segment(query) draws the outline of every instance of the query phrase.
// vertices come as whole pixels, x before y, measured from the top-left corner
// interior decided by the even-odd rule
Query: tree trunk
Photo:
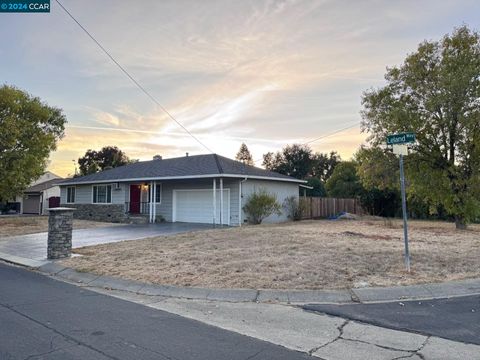
[[[455,219],[455,225],[457,230],[465,230],[467,229],[467,225],[464,218],[460,216],[456,216]]]

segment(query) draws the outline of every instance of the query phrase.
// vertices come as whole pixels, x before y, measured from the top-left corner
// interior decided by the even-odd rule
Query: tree
[[[61,109],[47,105],[39,99],[15,87],[3,85],[0,90],[0,201],[7,201],[19,194],[33,181],[37,179],[45,172],[49,155],[51,151],[55,150],[57,141],[63,137],[66,119]]]
[[[386,77],[387,85],[381,88],[368,90],[363,94],[362,129],[370,133],[370,142],[373,147],[380,147],[384,142],[387,134],[404,131],[416,132],[417,142],[412,148],[413,153],[407,157],[405,167],[411,185],[410,190],[417,196],[423,198],[433,207],[441,206],[454,217],[457,228],[465,228],[467,223],[475,219],[480,213],[480,184],[479,180],[480,170],[480,34],[464,26],[454,30],[451,35],[445,35],[442,40],[430,42],[426,41],[420,44],[416,52],[409,54],[401,66],[387,69]]]
[[[363,190],[361,183],[356,171],[356,164],[353,162],[348,162],[344,161],[337,165],[332,175],[328,180],[325,185],[328,195],[332,197],[343,198],[353,198],[358,197],[362,194]]]
[[[97,159],[98,159],[98,152],[94,150],[88,149],[83,157],[82,157],[78,159],[79,171],[79,176],[82,176],[95,173],[101,170],[100,169]]]
[[[84,156],[78,159],[79,168],[80,176],[82,176],[117,167],[125,165],[131,162],[131,161],[122,150],[115,146],[105,146],[100,151],[90,150],[92,149],[87,150]]]
[[[301,179],[313,178],[317,178],[324,183],[331,175],[335,167],[341,160],[339,155],[334,151],[327,153],[314,153],[308,145],[298,144],[286,145],[282,150],[275,153],[269,152],[263,156],[263,165],[266,169]]]
[[[399,173],[399,167],[398,158],[392,153],[381,148],[377,147],[368,148],[362,147],[354,154],[355,163],[357,164],[357,173],[363,186],[368,189],[373,188],[381,190],[400,190]]]
[[[264,155],[263,165],[264,165],[266,169],[294,177],[299,179],[303,179],[311,173],[313,163],[312,156],[312,150],[308,145],[295,144],[289,145],[283,148],[281,152],[274,153],[270,152]]]
[[[306,178],[307,182],[307,186],[313,187],[313,189],[307,189],[306,192],[307,196],[314,197],[324,197],[326,196],[326,192],[324,183],[317,177],[308,177],[310,178]]]
[[[246,144],[244,143],[242,143],[238,152],[236,155],[236,160],[243,162],[245,164],[253,166],[254,164],[254,162],[251,154]]]
[[[311,175],[320,179],[324,184],[332,174],[337,164],[340,163],[341,159],[337,152],[332,151],[329,154],[325,153],[317,153],[313,154],[312,159],[313,163],[312,166]]]

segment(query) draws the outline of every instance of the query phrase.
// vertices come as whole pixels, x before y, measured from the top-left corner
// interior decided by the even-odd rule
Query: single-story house
[[[275,195],[280,205],[289,196],[299,197],[299,187],[306,182],[295,178],[248,165],[214,154],[163,159],[138,162],[81,177],[72,178],[60,183],[61,193],[61,207],[75,207],[74,215],[76,218],[116,222],[137,222],[140,217],[149,222],[163,221],[172,222],[186,222],[220,224],[238,226],[247,221],[246,215],[242,209],[249,195],[262,188]],[[287,214],[269,216],[264,222],[279,222],[287,220]]]
[[[48,209],[50,206],[55,207],[59,205],[60,199],[60,188],[57,184],[65,179],[49,171],[48,171],[35,181],[20,195],[15,198],[16,210],[18,213],[44,215],[48,214]]]

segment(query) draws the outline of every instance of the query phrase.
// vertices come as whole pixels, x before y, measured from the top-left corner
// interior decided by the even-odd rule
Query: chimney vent
[[[162,156],[160,155],[154,155],[153,158],[153,160],[162,160]]]
[[[189,155],[188,151],[187,153],[186,151],[186,157],[190,156]]]

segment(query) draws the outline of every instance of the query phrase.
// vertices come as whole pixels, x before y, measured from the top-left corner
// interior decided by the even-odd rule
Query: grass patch
[[[76,249],[76,253],[85,255],[63,261],[63,265],[73,267],[78,270],[119,277],[151,283],[224,288],[315,289],[336,289],[353,287],[357,284],[367,283],[371,286],[385,286],[413,284],[470,278],[480,276],[480,225],[472,225],[468,231],[456,231],[453,223],[420,221],[410,221],[410,244],[412,259],[412,273],[404,272],[403,255],[403,233],[401,220],[390,220],[387,224],[382,220],[369,220],[332,221],[324,220],[295,222],[276,225],[264,225],[202,231],[94,246]]]

